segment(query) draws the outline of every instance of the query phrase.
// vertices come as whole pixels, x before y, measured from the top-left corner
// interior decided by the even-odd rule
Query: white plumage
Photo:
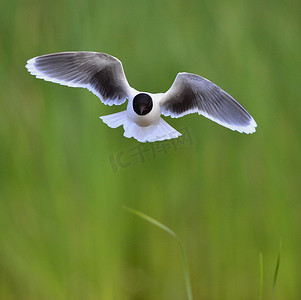
[[[128,100],[127,110],[100,117],[109,127],[116,128],[122,125],[124,129],[124,136],[128,138],[132,137],[141,142],[151,142],[174,138],[182,135],[161,118],[161,114],[173,117],[179,117],[196,112],[225,127],[243,133],[254,133],[257,125],[255,121],[247,111],[232,97],[216,85],[201,76],[189,73],[179,73],[168,92],[155,94],[137,91],[129,85],[123,70],[122,64],[116,57],[103,53],[79,51],[81,52],[63,52],[39,56],[28,60],[26,67],[30,73],[38,78],[70,87],[79,87],[86,88],[95,94],[104,104],[113,105],[119,105]]]

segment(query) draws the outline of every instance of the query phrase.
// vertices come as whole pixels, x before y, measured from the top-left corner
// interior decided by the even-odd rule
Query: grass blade
[[[188,269],[188,265],[187,260],[182,243],[180,239],[175,232],[168,227],[161,223],[155,219],[141,212],[128,207],[124,207],[124,209],[131,213],[136,215],[154,225],[160,228],[175,238],[178,242],[182,257],[183,266],[185,282],[187,292],[187,296],[188,300],[193,300],[191,285]]]
[[[280,243],[279,249],[278,256],[275,269],[273,282],[272,293],[272,300],[276,299],[275,298],[275,291],[276,283],[278,275],[279,268],[280,262],[281,253],[282,247],[282,240]]]
[[[259,255],[259,293],[258,300],[262,300],[263,283],[263,256],[261,252]]]

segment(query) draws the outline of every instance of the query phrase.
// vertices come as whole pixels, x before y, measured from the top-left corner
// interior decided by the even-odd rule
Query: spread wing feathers
[[[240,132],[249,133],[254,133],[257,125],[255,121],[249,113],[232,97],[216,85],[204,78],[195,74],[185,73],[179,73],[171,87],[162,98],[161,103],[161,109],[163,116],[180,117],[187,114],[196,112],[227,128]]]
[[[121,62],[116,58],[107,54],[103,53],[81,51],[79,52],[63,52],[44,55],[28,60],[26,67],[31,74],[39,78],[52,82],[71,87],[79,87],[86,88],[100,98],[103,103],[110,105],[114,104],[118,105],[122,104],[131,93],[132,89],[127,82]]]

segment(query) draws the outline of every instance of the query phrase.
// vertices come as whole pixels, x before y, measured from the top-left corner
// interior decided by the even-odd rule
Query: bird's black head
[[[133,100],[133,108],[135,112],[139,115],[145,115],[149,113],[152,110],[153,104],[152,98],[147,94],[143,93],[140,93],[136,95]]]

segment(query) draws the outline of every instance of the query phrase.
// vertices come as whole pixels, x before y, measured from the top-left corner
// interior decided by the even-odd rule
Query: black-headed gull
[[[140,142],[151,142],[174,138],[182,135],[161,118],[161,114],[177,118],[187,114],[196,112],[225,127],[243,133],[254,133],[257,125],[252,117],[236,100],[212,82],[198,75],[183,72],[177,74],[176,78],[169,90],[164,93],[151,93],[137,91],[129,85],[124,72],[122,64],[118,59],[110,55],[103,53],[81,51],[77,52],[65,52],[43,55],[28,60],[26,67],[31,74],[44,80],[72,87],[79,87],[86,88],[98,96],[104,104],[113,105],[120,105],[128,99],[127,110],[100,117],[109,127],[114,128],[123,125],[125,137],[129,138],[133,137]]]

